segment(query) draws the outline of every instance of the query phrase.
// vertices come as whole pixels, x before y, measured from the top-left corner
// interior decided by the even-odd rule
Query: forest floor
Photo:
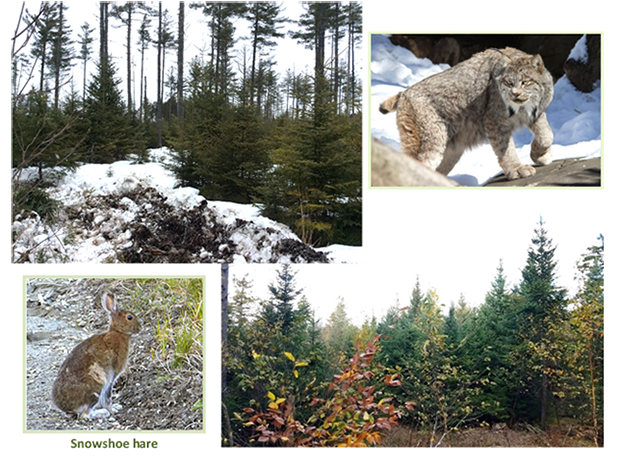
[[[195,431],[203,429],[203,400],[202,352],[176,368],[162,358],[155,332],[158,321],[158,311],[151,309],[132,309],[129,304],[136,285],[130,280],[30,278],[27,285],[26,308],[26,408],[25,431],[63,430],[80,431],[84,430]],[[107,419],[86,420],[64,413],[53,404],[51,398],[52,387],[60,366],[72,348],[91,335],[107,330],[108,318],[100,303],[100,297],[107,288],[113,291],[120,307],[136,312],[142,322],[142,331],[132,339],[127,371],[118,380],[113,390],[113,403],[123,406],[114,416]]]
[[[582,426],[566,424],[549,426],[546,432],[531,425],[523,424],[510,428],[503,424],[495,424],[489,427],[483,427],[463,428],[444,437],[439,433],[432,437],[429,432],[417,431],[401,426],[396,427],[387,435],[382,444],[383,447],[526,447],[594,447],[593,430]]]

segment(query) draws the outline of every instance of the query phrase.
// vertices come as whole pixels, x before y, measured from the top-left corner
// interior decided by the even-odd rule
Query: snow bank
[[[150,163],[117,162],[110,164],[87,164],[64,176],[55,187],[47,189],[50,196],[63,204],[58,220],[52,225],[47,224],[34,212],[18,215],[13,224],[13,262],[221,262],[225,261],[258,263],[265,262],[357,262],[356,257],[360,248],[335,246],[321,251],[304,244],[287,226],[262,216],[256,206],[224,202],[206,201],[195,188],[177,188],[175,176],[164,167],[171,155],[167,149],[150,151]]]

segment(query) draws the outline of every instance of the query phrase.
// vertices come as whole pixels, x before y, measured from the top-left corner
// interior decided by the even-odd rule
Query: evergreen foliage
[[[205,52],[183,64],[184,30],[175,38],[173,20],[164,8],[155,9],[147,3],[126,2],[110,6],[104,1],[99,6],[99,58],[95,72],[87,80],[87,66],[93,48],[93,30],[85,22],[78,35],[79,55],[73,53],[70,28],[66,23],[67,6],[60,2],[43,3],[39,12],[27,15],[24,28],[34,31],[31,47],[16,48],[13,64],[14,133],[13,162],[15,167],[39,166],[42,175],[46,167],[79,163],[111,163],[132,154],[145,158],[147,148],[169,146],[178,155],[171,165],[180,186],[194,186],[208,199],[260,204],[264,214],[289,225],[305,242],[323,246],[334,242],[361,245],[361,175],[362,131],[361,105],[356,93],[361,86],[350,61],[346,78],[337,58],[345,47],[352,55],[360,40],[361,16],[353,4],[341,9],[333,3],[305,5],[309,14],[299,20],[300,35],[293,34],[317,52],[316,58],[329,56],[326,46],[330,31],[338,32],[332,38],[330,69],[317,62],[310,73],[292,70],[282,77],[275,72],[274,42],[284,36],[283,25],[296,21],[282,16],[282,5],[271,2],[190,3],[189,7],[202,13],[208,26],[210,42]],[[120,22],[125,33],[124,77],[120,79],[108,46],[109,17]],[[157,77],[144,75],[145,53],[151,44],[158,48]],[[69,89],[71,65],[80,59],[81,69],[82,95]],[[137,42],[140,72],[135,74],[130,50]],[[177,47],[177,64],[167,65],[167,52]],[[249,37],[239,37],[237,23],[244,21],[248,27]],[[157,100],[151,103],[147,97],[147,84],[157,89]],[[233,55],[234,47],[245,50],[241,61]],[[179,25],[185,20],[180,8]],[[44,95],[53,90],[53,100]],[[140,83],[132,82],[137,74]]]
[[[122,159],[133,150],[136,149],[136,133],[132,131],[131,121],[124,105],[119,87],[120,80],[115,77],[116,72],[112,63],[108,61],[98,63],[98,71],[90,84],[85,102],[85,108],[83,120],[87,136],[84,142],[84,150],[86,154],[86,161],[93,163],[109,163]],[[116,136],[110,139],[111,134]]]
[[[326,322],[320,325],[297,283],[292,266],[284,265],[269,288],[269,298],[259,305],[249,297],[246,277],[239,284],[239,291],[231,298],[225,364],[228,379],[224,413],[230,427],[223,432],[224,445],[346,445],[354,439],[373,438],[373,442],[364,445],[378,445],[383,435],[376,419],[414,429],[431,446],[450,444],[453,433],[465,428],[503,423],[511,427],[537,424],[545,431],[552,423],[571,422],[587,434],[595,446],[603,445],[603,324],[604,272],[603,239],[584,254],[577,265],[578,292],[567,300],[567,291],[556,285],[555,248],[541,220],[535,230],[518,286],[509,285],[501,260],[481,306],[472,307],[462,298],[445,310],[434,290],[423,291],[417,279],[407,306],[392,305],[378,322],[373,318],[356,327],[351,323],[345,301],[340,300]]]
[[[513,358],[525,361],[522,386],[525,415],[534,418],[538,416],[543,429],[547,425],[550,397],[560,370],[559,363],[562,358],[562,339],[561,330],[567,318],[566,307],[566,290],[556,286],[556,263],[554,256],[556,248],[548,237],[541,219],[528,252],[527,264],[522,271],[522,281],[519,288],[521,301],[518,308],[517,321],[521,343],[513,353]]]

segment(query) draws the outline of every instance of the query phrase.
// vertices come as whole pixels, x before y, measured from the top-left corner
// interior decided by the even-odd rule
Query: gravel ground
[[[140,284],[133,280],[100,279],[30,278],[27,283],[26,304],[26,431],[62,430],[124,430],[157,431],[202,430],[203,368],[202,349],[184,360],[182,364],[172,364],[169,356],[163,356],[154,331],[163,314],[174,315],[183,306],[183,302],[165,308],[154,301],[148,310],[131,308],[131,298],[144,283]],[[114,293],[120,306],[137,314],[143,323],[142,331],[132,339],[128,368],[116,383],[113,392],[114,403],[123,406],[112,418],[98,420],[78,419],[61,411],[51,401],[51,390],[60,366],[73,347],[93,334],[104,332],[108,325],[108,318],[100,303],[101,294],[107,289]],[[199,346],[202,339],[199,335]]]

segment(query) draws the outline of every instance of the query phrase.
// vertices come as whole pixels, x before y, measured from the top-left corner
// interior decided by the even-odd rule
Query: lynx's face
[[[531,79],[521,79],[518,77],[513,78],[509,77],[503,79],[501,83],[504,88],[504,99],[516,105],[521,105],[527,102],[532,94],[532,90],[536,83]]]
[[[542,90],[541,81],[543,65],[539,56],[534,57],[529,56],[527,57],[515,58],[508,64],[503,72],[498,78],[498,85],[503,99],[509,108],[516,112],[523,106],[536,107],[541,99]]]

